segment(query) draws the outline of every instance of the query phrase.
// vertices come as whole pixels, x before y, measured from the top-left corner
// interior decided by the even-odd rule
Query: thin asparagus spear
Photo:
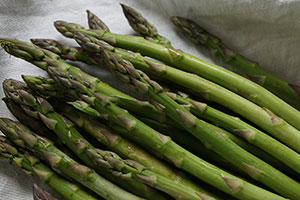
[[[69,72],[58,69],[54,67],[49,67],[48,72],[57,82],[62,88],[65,87],[66,91],[73,94],[77,93],[78,97],[95,107],[97,111],[99,111],[102,116],[115,123],[127,129],[126,135],[139,144],[150,150],[159,156],[165,159],[177,167],[189,172],[208,183],[233,196],[242,199],[279,199],[283,198],[251,184],[220,169],[195,156],[173,142],[170,138],[159,133],[146,125],[131,115],[125,110],[120,108],[111,102],[107,96],[93,93],[93,90],[84,85],[82,81]],[[116,66],[120,67],[123,65],[118,65]],[[134,74],[138,75],[134,70]],[[255,197],[252,196],[256,193]]]
[[[96,198],[87,193],[78,185],[66,180],[57,174],[51,169],[42,163],[41,163],[39,159],[30,153],[26,151],[21,151],[14,146],[6,137],[0,135],[0,157],[4,158],[23,169],[27,173],[25,174],[36,176],[52,188],[64,198],[68,200],[96,200]]]
[[[198,74],[199,76],[194,76],[194,79],[200,78],[199,75],[225,87],[255,103],[272,111],[272,114],[267,114],[270,112],[265,112],[264,115],[258,115],[253,107],[255,106],[241,97],[244,100],[237,104],[232,102],[231,99],[237,99],[237,95],[228,91],[225,99],[224,93],[221,98],[210,98],[213,100],[229,108],[250,120],[255,122],[259,125],[264,122],[275,127],[277,125],[282,124],[281,119],[278,122],[278,117],[274,122],[274,113],[284,119],[289,123],[299,129],[300,129],[300,112],[295,109],[259,85],[226,69],[202,60],[198,58],[178,50],[161,45],[144,39],[140,37],[120,35],[108,32],[104,30],[99,30],[87,31],[82,26],[61,21],[56,21],[55,24],[56,29],[67,37],[74,37],[73,31],[79,30],[110,43],[118,47],[140,52],[143,54],[165,62],[178,68]],[[220,96],[221,94],[216,94],[211,88],[208,90],[199,90],[206,96]],[[158,74],[165,73],[166,69],[158,66],[157,68]],[[180,82],[184,77],[173,77],[173,81]],[[262,116],[269,117],[267,121],[259,119],[257,116]],[[220,89],[222,88],[208,81],[204,81],[209,84]],[[184,80],[192,83],[190,84],[196,84],[194,80]],[[230,101],[224,101],[224,99],[228,100],[227,96],[230,96]]]
[[[123,59],[118,55],[108,50],[104,47],[101,54],[110,69],[125,82],[130,84],[135,87],[140,92],[147,95],[164,106],[165,106],[165,110],[168,116],[181,125],[189,132],[199,139],[207,148],[211,149],[227,160],[247,173],[250,177],[263,183],[281,194],[291,198],[300,198],[300,184],[288,177],[284,174],[246,151],[235,143],[226,135],[220,133],[212,129],[204,122],[198,119],[182,106],[178,104],[167,95],[165,93],[160,85],[156,82],[152,80],[144,73],[135,69],[131,63]],[[275,181],[282,180],[281,183],[285,182],[284,184],[279,186]],[[294,190],[290,188],[294,186]]]
[[[123,50],[118,49],[108,45],[106,42],[98,40],[81,32],[76,32],[75,36],[78,43],[84,48],[89,51],[98,53],[101,51],[101,47],[116,53],[129,61],[134,63],[136,67],[149,74],[155,74],[159,73],[159,76],[171,81],[177,80],[177,83],[184,87],[188,87],[193,90],[202,93],[203,96],[210,100],[215,101],[228,107],[233,108],[235,112],[239,113],[243,116],[244,113],[251,114],[252,121],[263,128],[277,138],[287,144],[298,152],[300,152],[300,132],[295,128],[277,116],[266,108],[262,108],[231,92],[198,76],[170,67],[146,58],[138,54],[131,54]]]
[[[267,71],[262,68],[255,62],[249,60],[231,49],[224,44],[220,39],[206,31],[206,30],[193,21],[189,19],[181,17],[175,17],[175,16],[170,19],[184,34],[187,37],[197,45],[202,45],[208,48],[213,55],[221,58],[225,62],[232,66],[234,71],[260,85],[264,87],[274,94],[281,98],[292,105],[299,109],[300,105],[299,91],[300,87],[289,82]]]
[[[34,184],[33,187],[33,199],[36,200],[59,200],[55,198],[51,195],[51,194],[46,191],[42,189],[36,184]]]
[[[23,110],[28,114],[41,119],[47,127],[55,133],[60,139],[67,146],[86,164],[100,174],[114,183],[131,192],[140,196],[151,199],[151,198],[160,199],[168,199],[163,194],[145,185],[133,177],[124,175],[124,177],[120,174],[115,174],[108,170],[102,162],[98,162],[97,159],[98,154],[94,153],[97,149],[91,145],[88,141],[84,139],[81,135],[75,128],[72,122],[55,112],[52,106],[44,98],[35,96],[28,90],[25,83],[7,78],[3,83],[5,95],[22,105]],[[122,189],[115,186],[117,189],[122,191]]]
[[[15,122],[6,118],[0,118],[0,130],[11,140],[17,145],[28,148],[35,153],[42,157],[50,164],[53,169],[61,170],[65,174],[93,191],[102,197],[109,200],[122,199],[131,200],[135,199],[137,200],[141,200],[142,198],[136,196],[122,189],[108,181],[100,176],[92,169],[86,166],[80,164],[73,160],[53,145],[52,142],[33,133],[29,129],[23,125],[17,122]]]

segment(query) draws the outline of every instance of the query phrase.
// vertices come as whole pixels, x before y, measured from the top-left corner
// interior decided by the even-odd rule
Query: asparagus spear
[[[4,47],[9,52],[18,57],[22,58],[27,61],[32,63],[41,69],[46,70],[49,65],[54,65],[54,61],[58,67],[63,68],[69,68],[70,71],[75,72],[76,75],[82,79],[88,84],[90,84],[94,87],[96,91],[100,91],[105,94],[111,96],[113,101],[122,107],[122,106],[126,106],[130,110],[134,112],[147,114],[149,118],[151,118],[162,121],[165,120],[165,116],[151,104],[149,102],[143,101],[138,100],[120,91],[113,88],[107,84],[101,81],[97,78],[90,75],[82,71],[78,68],[70,65],[61,60],[58,55],[49,51],[39,48],[32,44],[16,40],[6,39],[0,39],[0,45]]]
[[[101,115],[110,121],[126,128],[127,130],[126,135],[139,144],[150,150],[158,156],[164,158],[172,164],[194,175],[208,183],[233,196],[242,199],[272,199],[276,198],[280,199],[280,197],[258,187],[253,185],[218,168],[193,155],[175,143],[168,137],[163,135],[152,129],[131,115],[125,110],[120,108],[111,102],[107,96],[93,93],[92,89],[83,84],[81,80],[77,78],[69,72],[58,69],[54,67],[49,67],[48,72],[57,82],[62,88],[64,87],[66,91],[73,94],[76,92],[81,99],[94,106]],[[255,193],[256,197],[253,197],[253,193]],[[116,66],[120,67],[123,65],[118,65]],[[138,74],[133,71],[134,74]]]
[[[193,21],[189,19],[181,17],[175,17],[175,16],[170,19],[184,34],[186,36],[197,45],[203,45],[208,48],[213,55],[220,57],[224,61],[233,67],[234,71],[264,87],[274,94],[281,98],[295,107],[300,108],[299,89],[300,87],[289,82],[267,71],[262,68],[255,62],[249,60],[231,49],[224,44],[220,39],[208,32],[203,28]]]
[[[85,152],[91,155],[87,155],[97,163],[101,163],[101,165],[111,171],[117,176],[129,179],[132,176],[146,184],[152,187],[154,187],[162,191],[167,193],[175,198],[179,197],[184,199],[197,200],[201,200],[202,193],[198,193],[198,192],[176,181],[167,178],[163,176],[159,175],[151,170],[147,170],[144,166],[132,160],[128,160],[124,161],[115,153],[93,148],[84,138],[77,133],[71,129],[67,130],[67,135],[72,135],[72,138],[81,138],[79,139],[68,139],[71,141],[63,140],[66,144],[70,143],[74,143],[78,151],[87,151]],[[158,196],[147,196],[147,198],[154,199],[165,199]],[[47,120],[53,120],[51,117]],[[50,126],[49,122],[47,125]]]
[[[36,200],[58,200],[51,195],[51,194],[46,191],[42,189],[36,184],[34,184],[33,187],[33,199]]]
[[[110,31],[108,27],[107,28],[106,24],[90,11],[88,10],[87,9],[88,20],[89,28],[92,29],[98,29],[105,30],[109,32]]]
[[[46,126],[42,121],[30,116],[25,113],[20,105],[16,103],[11,99],[6,97],[5,97],[1,100],[3,100],[11,113],[23,124],[28,127],[34,132],[49,139],[54,142],[57,147],[66,154],[73,159],[77,161],[79,160],[75,154],[68,148],[64,145],[62,141],[50,130],[46,127]]]
[[[140,182],[136,178],[124,175],[123,179],[121,175],[115,174],[110,171],[106,169],[106,165],[99,161],[98,163],[98,158],[97,149],[91,145],[88,141],[84,139],[81,135],[75,128],[72,122],[60,115],[54,111],[52,106],[46,100],[41,97],[34,96],[28,89],[24,83],[16,80],[9,79],[4,81],[3,86],[5,94],[16,102],[22,105],[23,110],[28,114],[36,117],[41,119],[47,127],[53,131],[60,139],[67,146],[86,164],[91,168],[95,170],[100,174],[111,181],[131,192],[140,196],[151,199],[153,198],[158,199],[167,199],[164,195]],[[122,191],[122,189],[115,186],[118,190]]]
[[[181,126],[177,126],[175,130],[172,130],[172,127],[168,126],[161,129],[162,124],[157,122],[155,123],[159,126],[155,125],[160,129],[158,131],[162,130],[168,133],[167,135],[171,133],[172,138],[177,142],[178,138],[180,146],[182,143],[186,145],[186,147],[190,146],[194,146],[194,148],[200,156],[202,158],[209,161],[213,160],[218,162],[222,161],[226,166],[230,166],[227,161],[220,157],[214,152],[205,148],[196,138],[191,135],[186,135],[184,130]],[[65,94],[61,91],[59,86],[54,83],[53,79],[47,79],[42,77],[28,76],[23,76],[23,78],[29,87],[41,96],[49,98],[50,97],[58,99],[62,99]],[[270,156],[263,151],[249,144],[245,141],[235,136],[228,132],[210,124],[207,124],[211,127],[217,131],[227,135],[228,137],[240,146],[248,151],[261,158],[265,161],[288,174],[296,175],[296,174],[285,165],[274,158]],[[75,110],[65,105],[60,103],[56,103],[59,110],[70,113],[67,117],[74,118]],[[97,117],[101,114],[95,110],[87,105],[82,105],[79,107],[77,106],[76,108],[85,107],[80,111],[86,112],[84,113]],[[120,132],[127,131],[126,129],[118,127],[117,130]],[[149,164],[145,164],[141,161],[135,160],[146,166]],[[81,127],[82,122],[76,124]],[[115,130],[117,125],[113,124]],[[149,118],[145,120],[149,123]],[[167,174],[169,173],[163,172],[161,174]],[[73,106],[78,104],[71,103]],[[118,150],[113,150],[118,153]],[[153,125],[155,122],[150,123]],[[88,133],[91,130],[87,130]],[[123,155],[121,152],[121,156]],[[88,126],[92,127],[91,125]]]
[[[132,8],[126,5],[122,4],[121,4],[123,11],[123,12],[127,19],[130,25],[135,31],[141,35],[146,39],[163,45],[167,47],[172,47],[171,44],[171,42],[166,38],[158,34],[158,32],[155,26],[154,26],[150,23],[138,12]],[[94,27],[90,29],[96,29],[96,27]],[[101,30],[103,29],[99,29],[97,30]]]
[[[250,114],[252,121],[263,128],[277,138],[287,144],[298,152],[300,152],[300,131],[293,127],[266,108],[262,108],[227,90],[198,76],[170,67],[146,58],[138,54],[133,55],[125,51],[114,48],[103,41],[96,39],[81,32],[76,32],[74,36],[79,44],[88,51],[97,52],[101,51],[101,47],[116,53],[121,56],[121,57],[134,63],[136,67],[149,74],[159,74],[159,76],[165,78],[170,81],[174,81],[175,77],[179,84],[184,87],[188,87],[201,94],[208,99],[215,101],[227,107],[234,108],[234,111],[245,116]]]
[[[74,37],[73,31],[78,30],[83,31],[88,34],[104,40],[118,47],[140,52],[144,55],[149,56],[167,63],[183,70],[195,73],[225,87],[259,105],[266,108],[284,119],[289,123],[299,129],[300,129],[300,113],[295,109],[259,85],[228,70],[213,64],[209,63],[198,58],[178,50],[161,45],[144,39],[140,37],[120,35],[108,32],[104,30],[99,30],[87,31],[82,26],[61,21],[56,21],[55,24],[56,29],[67,37]],[[256,111],[253,110],[254,105],[242,98],[244,100],[237,104],[232,102],[229,107],[229,102],[223,100],[229,98],[223,94],[217,94],[222,96],[221,100],[210,98],[213,100],[228,107],[236,112],[260,125],[263,120],[258,120]],[[209,90],[199,90],[207,96],[217,95],[210,87]],[[268,124],[276,125],[281,124],[280,122],[276,123],[271,121],[271,116],[273,119],[273,114],[269,115],[265,112],[263,116],[268,117]],[[194,80],[187,80],[183,77],[177,78],[177,75],[175,80],[173,76],[173,81],[179,82],[183,80],[191,82],[191,84],[196,84]],[[230,100],[239,98],[234,93],[226,92],[230,98]],[[165,68],[158,67],[158,74],[165,73]],[[222,88],[208,81],[204,81],[220,89]],[[194,75],[194,79],[199,79],[200,77]]]
[[[207,148],[211,149],[227,160],[247,173],[250,177],[263,183],[281,194],[291,198],[300,198],[300,192],[296,191],[300,188],[300,184],[288,177],[284,174],[269,165],[246,151],[235,143],[226,135],[220,133],[212,129],[204,122],[198,119],[186,109],[177,103],[164,93],[163,88],[156,82],[152,80],[144,73],[135,69],[131,63],[112,52],[102,47],[102,55],[109,68],[118,76],[136,88],[140,92],[147,95],[164,106],[165,106],[165,110],[168,116],[181,125],[189,132],[199,139]],[[286,183],[280,186],[274,183],[279,180]],[[289,184],[291,187],[285,187]]]
[[[0,118],[0,130],[11,140],[16,144],[22,147],[25,147],[30,150],[42,157],[50,164],[52,168],[56,169],[61,171],[68,176],[87,187],[102,197],[106,199],[114,200],[116,199],[141,200],[142,198],[136,196],[122,189],[108,181],[100,176],[92,169],[86,166],[80,164],[73,160],[53,145],[52,142],[33,133],[29,129],[23,125],[19,123],[5,118]]]
[[[52,188],[64,198],[68,200],[96,200],[96,198],[87,193],[78,185],[70,182],[60,176],[48,167],[42,163],[39,159],[30,153],[26,151],[25,152],[17,149],[6,137],[0,135],[0,157],[4,158],[23,169],[27,173],[25,174],[36,176]],[[3,126],[2,121],[0,126]]]

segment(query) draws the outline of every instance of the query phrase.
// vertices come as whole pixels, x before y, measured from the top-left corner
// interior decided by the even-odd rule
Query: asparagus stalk
[[[255,62],[249,60],[231,49],[226,45],[218,38],[210,33],[193,21],[189,19],[181,17],[175,17],[175,16],[170,19],[184,34],[187,37],[193,42],[198,45],[202,45],[208,48],[213,55],[221,58],[225,62],[232,66],[233,70],[243,76],[264,87],[274,94],[281,98],[292,105],[299,109],[300,108],[299,89],[300,87],[289,82],[267,71],[262,68]]]
[[[4,81],[3,85],[5,94],[16,102],[22,105],[25,112],[41,119],[47,127],[53,131],[60,139],[67,146],[86,164],[93,169],[106,178],[129,191],[140,196],[151,199],[153,198],[158,199],[166,199],[166,197],[157,191],[145,185],[134,177],[119,174],[115,174],[108,170],[104,164],[98,160],[97,149],[86,140],[82,136],[75,128],[72,122],[55,112],[50,104],[46,100],[41,97],[37,97],[31,94],[25,84],[25,83],[18,81],[9,79]],[[118,190],[122,191],[122,189],[115,186]],[[111,194],[107,193],[110,197]],[[114,190],[109,192],[115,192]],[[127,198],[125,194],[125,198]]]
[[[73,31],[78,30],[83,31],[89,35],[94,36],[118,47],[140,52],[144,55],[149,56],[167,63],[183,70],[195,73],[225,87],[255,103],[272,111],[271,117],[266,111],[263,115],[257,114],[256,109],[254,109],[255,105],[244,99],[239,97],[235,94],[228,91],[224,92],[223,88],[212,83],[203,79],[204,83],[211,85],[220,90],[222,88],[223,94],[214,92],[211,87],[207,90],[203,90],[203,89],[196,91],[201,93],[207,97],[210,96],[211,100],[215,101],[229,108],[261,126],[263,122],[275,126],[281,124],[281,120],[275,120],[277,123],[272,120],[274,113],[284,119],[289,123],[299,129],[300,129],[300,113],[295,109],[259,85],[226,69],[202,60],[198,58],[178,50],[161,45],[144,39],[140,37],[120,35],[101,30],[87,31],[82,26],[61,21],[56,21],[55,24],[56,29],[67,37],[74,37]],[[173,77],[173,81],[179,82],[184,80],[196,85],[194,79],[200,79],[200,77],[193,75],[193,79],[188,80],[182,77]],[[164,67],[157,67],[158,75],[166,72]],[[269,117],[267,121],[259,119],[257,116],[262,116]],[[239,103],[232,103],[231,99],[236,99],[240,98]],[[227,96],[229,96],[230,101],[224,101],[224,99],[228,100]],[[218,98],[211,97],[212,96],[218,96]],[[174,69],[173,71],[181,72]],[[226,99],[224,93],[226,93]]]
[[[151,97],[151,98],[165,106],[165,110],[168,116],[181,125],[189,132],[199,139],[207,148],[211,149],[233,164],[246,172],[250,177],[263,183],[281,194],[291,198],[300,198],[300,192],[296,191],[300,188],[300,184],[288,177],[284,174],[269,165],[246,151],[235,143],[226,135],[220,133],[212,129],[204,122],[198,119],[182,106],[178,104],[166,94],[164,92],[162,87],[156,82],[152,80],[144,73],[135,69],[131,63],[112,52],[103,48],[102,49],[102,54],[107,64],[113,72],[128,83],[134,86],[138,91]],[[280,186],[274,182],[281,180],[286,183],[286,184]],[[294,187],[294,189],[285,186],[287,185]]]
[[[131,115],[125,110],[120,108],[111,102],[107,96],[93,93],[92,89],[84,85],[82,81],[74,76],[69,72],[61,70],[58,70],[54,67],[49,67],[48,70],[49,74],[63,87],[69,92],[73,94],[77,92],[78,97],[90,104],[93,105],[100,114],[107,119],[127,129],[126,135],[139,144],[150,150],[157,155],[165,159],[177,167],[183,169],[208,183],[233,196],[242,199],[282,199],[279,196],[262,189],[247,182],[224,171],[208,163],[192,154],[173,142],[170,138],[159,133],[146,125]],[[131,71],[137,76],[140,74],[135,71]],[[116,65],[119,67],[125,67],[122,65]],[[256,193],[255,197],[252,196]]]
[[[8,160],[12,163],[21,168],[29,175],[36,176],[48,185],[58,193],[64,198],[68,200],[96,200],[96,198],[87,193],[78,185],[66,180],[57,174],[51,169],[45,165],[36,157],[30,153],[26,151],[21,151],[16,148],[6,137],[0,135],[0,157],[4,158]],[[2,120],[0,126],[3,126]]]
[[[77,32],[72,36],[76,37],[77,42],[86,50],[99,53],[101,51],[101,47],[116,53],[126,60],[134,63],[136,67],[147,73],[154,75],[158,73],[160,77],[164,78],[170,81],[174,81],[175,78],[179,84],[184,87],[187,87],[202,94],[207,99],[217,102],[227,107],[234,108],[233,110],[243,116],[251,116],[251,120],[271,134],[273,136],[277,138],[298,152],[300,152],[300,131],[289,124],[266,108],[262,108],[231,92],[198,76],[170,67],[146,58],[138,54],[131,54],[125,51],[109,46],[106,42],[96,39],[81,32]]]
[[[161,111],[157,110],[155,106],[154,106],[148,102],[138,100],[120,91],[113,88],[107,84],[101,81],[97,78],[90,75],[82,71],[78,68],[70,65],[65,62],[56,54],[46,50],[39,48],[32,44],[16,40],[6,39],[0,39],[0,45],[4,47],[9,52],[18,57],[22,58],[27,61],[32,63],[43,70],[47,70],[48,66],[52,65],[56,65],[61,68],[69,68],[69,70],[75,73],[79,77],[84,80],[88,84],[92,85],[96,90],[110,96],[114,102],[121,106],[121,107],[125,106],[133,112],[142,113],[146,114],[150,118],[163,121],[165,119],[165,115],[161,113]]]
[[[58,200],[51,195],[51,194],[46,191],[42,189],[36,184],[34,184],[33,187],[33,199],[36,200]]]
[[[93,191],[102,197],[111,200],[120,199],[133,200],[131,199],[141,200],[142,198],[136,196],[122,189],[108,181],[100,176],[92,169],[86,166],[80,164],[75,161],[62,152],[52,144],[52,142],[33,133],[29,129],[23,125],[19,123],[5,118],[0,118],[0,130],[11,140],[17,145],[24,147],[32,151],[45,159],[51,166],[53,168],[61,171],[65,174]]]

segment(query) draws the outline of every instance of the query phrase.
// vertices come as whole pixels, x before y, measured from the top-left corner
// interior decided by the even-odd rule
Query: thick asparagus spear
[[[65,174],[93,191],[102,197],[111,200],[120,199],[133,200],[131,199],[141,200],[142,198],[136,196],[122,189],[108,181],[100,176],[92,169],[86,166],[80,164],[73,160],[53,145],[52,142],[33,133],[29,129],[23,125],[19,123],[5,118],[0,118],[0,130],[11,140],[16,144],[22,147],[25,147],[30,150],[42,157],[50,164],[52,168],[62,171]]]
[[[289,82],[267,71],[262,68],[255,62],[249,60],[231,49],[224,44],[220,39],[208,32],[203,28],[193,21],[189,19],[181,17],[175,17],[175,16],[170,19],[184,34],[187,37],[197,45],[203,45],[209,49],[212,54],[219,57],[224,61],[233,67],[233,70],[256,83],[264,87],[276,95],[292,105],[299,109],[300,107],[299,89],[300,87]]]
[[[67,146],[86,164],[100,174],[111,181],[131,192],[140,196],[151,199],[153,198],[158,199],[167,199],[164,195],[157,191],[145,185],[138,180],[133,177],[128,176],[123,179],[121,175],[119,176],[106,169],[106,165],[102,165],[102,162],[97,162],[99,154],[95,153],[97,149],[81,136],[81,135],[75,128],[72,122],[60,115],[54,111],[52,106],[43,98],[32,95],[24,83],[16,80],[9,79],[4,81],[3,86],[5,94],[16,102],[22,105],[23,110],[28,114],[32,114],[32,115],[41,119],[49,129],[51,129],[60,139]],[[29,113],[28,110],[32,111]],[[120,188],[117,189],[121,190]]]
[[[189,132],[199,139],[207,148],[211,149],[227,160],[247,173],[251,177],[263,183],[281,194],[291,198],[300,198],[300,191],[298,192],[300,184],[288,177],[284,174],[269,165],[246,151],[235,143],[226,135],[220,133],[212,129],[204,122],[198,119],[186,109],[173,100],[165,93],[160,85],[152,80],[144,73],[135,69],[131,63],[112,52],[103,48],[102,49],[102,56],[104,57],[105,61],[112,71],[128,83],[134,86],[138,91],[151,97],[151,98],[165,106],[165,110],[168,116],[181,125]],[[274,183],[279,180],[286,183],[278,187],[278,183]],[[295,188],[286,187],[287,184]]]
[[[72,36],[76,37],[77,42],[85,48],[86,50],[99,53],[101,51],[101,47],[116,53],[125,59],[135,64],[136,67],[149,74],[159,74],[159,76],[173,82],[175,78],[180,85],[194,90],[201,94],[208,99],[212,100],[231,108],[238,113],[245,116],[251,116],[253,122],[260,126],[277,138],[287,144],[298,152],[300,152],[300,132],[295,128],[277,116],[266,108],[262,108],[227,90],[198,76],[170,67],[146,58],[138,54],[131,54],[125,51],[114,48],[103,41],[98,40],[81,32],[77,32]]]
[[[36,200],[58,200],[51,195],[51,194],[46,191],[42,189],[36,184],[34,184],[33,187],[33,199]]]
[[[81,99],[94,106],[100,113],[105,118],[127,129],[126,135],[139,144],[150,150],[157,155],[165,159],[174,165],[194,175],[208,183],[233,196],[242,199],[272,199],[276,198],[280,199],[280,197],[251,184],[224,171],[214,166],[195,156],[175,143],[168,137],[161,134],[146,125],[131,115],[125,110],[120,108],[111,102],[107,96],[93,93],[93,90],[84,85],[82,81],[74,76],[69,72],[58,69],[54,67],[49,67],[48,70],[49,74],[63,87],[67,90],[65,91],[73,94],[76,92]],[[131,71],[136,75],[138,75],[135,71]],[[119,67],[125,67],[121,65],[116,65]],[[255,197],[253,197],[253,193],[256,193]]]
[[[26,151],[20,151],[13,145],[10,142],[6,137],[0,135],[0,157],[4,158],[23,169],[27,174],[35,176],[40,179],[52,188],[63,197],[68,200],[96,200],[96,198],[87,193],[78,185],[66,180],[57,174],[51,169],[42,163],[41,163],[39,159],[30,153]],[[4,122],[4,124],[0,121],[2,128],[7,125]]]
[[[284,119],[289,123],[299,129],[300,129],[300,112],[295,109],[259,85],[226,69],[202,60],[198,58],[178,50],[161,45],[144,39],[140,37],[120,35],[101,30],[87,31],[82,26],[61,21],[55,21],[55,28],[67,37],[73,37],[72,31],[76,30],[80,30],[91,35],[104,40],[116,46],[134,51],[140,52],[144,55],[160,60],[184,70],[199,74],[199,75],[225,87],[243,96],[249,100],[261,106],[266,108]],[[237,104],[235,103],[231,103],[229,108],[247,118],[259,124],[265,120],[258,120],[256,110],[253,105],[244,100]],[[208,90],[202,90],[198,91],[207,96],[218,95],[211,88]],[[230,102],[223,100],[228,98],[222,93],[222,101],[217,100],[221,98],[210,98],[225,106]],[[268,124],[276,125],[281,124],[280,121],[276,123],[271,121],[270,117],[266,112],[263,116],[268,117]],[[228,91],[228,96],[232,99],[236,99],[238,96],[233,94]],[[165,68],[158,67],[158,74],[165,73]],[[180,82],[183,77],[177,78],[173,77],[173,81]],[[186,80],[193,84],[197,84],[192,80]],[[212,84],[210,83],[212,82],[206,81],[204,82]],[[220,86],[214,85],[216,87],[221,88]],[[196,79],[201,77],[195,76]]]

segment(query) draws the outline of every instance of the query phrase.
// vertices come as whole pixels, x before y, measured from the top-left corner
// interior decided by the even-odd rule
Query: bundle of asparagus
[[[22,75],[24,82],[8,79],[3,84],[5,96],[4,101],[11,112],[20,122],[4,118],[0,118],[0,129],[6,136],[0,137],[0,155],[25,170],[29,174],[36,175],[66,199],[122,199],[126,200],[143,199],[155,200],[164,199],[202,200],[225,199],[261,200],[300,199],[300,185],[299,181],[300,165],[300,116],[298,111],[271,93],[272,92],[296,106],[300,103],[294,86],[257,67],[247,70],[252,63],[230,50],[219,40],[189,20],[178,17],[171,18],[174,23],[179,26],[197,43],[205,44],[212,49],[226,61],[237,67],[241,66],[242,71],[251,81],[225,69],[197,58],[174,48],[168,39],[158,34],[158,30],[133,8],[121,5],[131,27],[143,37],[128,36],[111,33],[107,25],[91,12],[87,10],[89,30],[80,25],[61,21],[54,22],[56,29],[66,37],[75,39],[81,47],[74,47],[58,41],[47,39],[31,39],[33,44],[11,39],[1,38],[0,43],[4,50],[10,54],[23,59],[48,72],[51,78]],[[76,67],[69,64],[63,60],[79,61],[107,68],[124,82],[150,100],[141,101],[118,90]],[[34,199],[55,199],[51,195],[34,186]],[[242,117],[234,117],[229,112],[210,102],[224,106]]]

